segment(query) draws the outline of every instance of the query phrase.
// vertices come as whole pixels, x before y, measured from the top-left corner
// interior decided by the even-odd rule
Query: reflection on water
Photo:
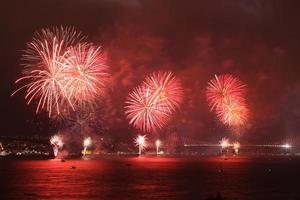
[[[0,160],[0,199],[108,199],[117,200],[126,199],[130,200],[141,199],[164,199],[168,200],[177,199],[217,199],[218,194],[224,199],[300,199],[300,192],[298,185],[300,174],[300,158],[274,158],[270,159],[262,158],[231,158],[227,159],[216,157],[186,158],[150,158],[146,157],[118,158],[103,158],[99,160],[68,160],[64,163],[59,160],[34,161]]]

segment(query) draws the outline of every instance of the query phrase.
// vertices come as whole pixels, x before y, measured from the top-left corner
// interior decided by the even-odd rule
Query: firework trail
[[[80,105],[86,102],[90,103],[96,99],[96,97],[104,95],[104,91],[109,78],[108,67],[105,63],[105,59],[104,58],[100,47],[96,47],[92,44],[88,43],[80,43],[75,46],[70,48],[67,54],[68,59],[66,59],[66,75],[68,78],[66,85],[64,87],[65,94],[67,98],[74,104],[78,104]]]
[[[239,142],[235,142],[231,145],[233,145],[233,148],[236,154],[238,154],[240,147],[240,143]]]
[[[52,145],[53,149],[54,156],[57,157],[59,149],[61,149],[63,146],[62,138],[58,135],[55,135],[51,137],[50,140],[50,144]]]
[[[25,88],[27,93],[25,97],[29,105],[33,100],[37,100],[36,114],[42,109],[46,109],[49,113],[49,118],[53,112],[59,114],[65,99],[63,98],[64,92],[63,88],[66,83],[65,71],[66,69],[65,62],[67,49],[72,45],[84,39],[81,33],[77,33],[74,28],[68,27],[63,27],[57,28],[50,29],[42,29],[41,32],[36,32],[31,42],[27,43],[27,48],[24,52],[22,59],[24,67],[23,76],[15,82],[17,83],[23,81],[28,82],[12,94],[12,95]]]
[[[161,145],[161,141],[160,140],[156,140],[155,144],[156,146],[156,153],[158,156],[159,152],[159,148]]]
[[[169,120],[174,111],[179,107],[182,101],[183,95],[183,90],[179,81],[173,76],[171,72],[157,72],[159,73],[154,73],[147,77],[145,81],[139,86],[134,89],[132,93],[130,93],[127,99],[125,109],[126,109],[125,113],[127,117],[130,121],[128,122],[135,127],[145,132],[152,132],[165,126]]]
[[[226,74],[219,76],[215,75],[215,78],[209,81],[206,90],[206,97],[211,111],[215,111],[219,120],[224,124],[230,126],[235,126],[233,127],[244,125],[248,119],[249,113],[245,99],[245,85],[238,79],[231,75]]]
[[[139,150],[139,155],[141,155],[142,151],[146,146],[147,145],[146,142],[147,140],[146,135],[138,135],[134,140],[135,145],[138,146]]]
[[[91,146],[92,145],[92,141],[91,137],[88,137],[84,139],[83,146],[84,147],[83,156],[87,155],[86,154],[86,152],[87,148]]]

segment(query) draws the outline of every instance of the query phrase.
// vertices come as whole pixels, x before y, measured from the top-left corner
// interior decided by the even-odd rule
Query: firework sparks
[[[27,93],[25,97],[28,105],[33,101],[37,101],[36,113],[43,109],[47,110],[50,118],[52,114],[59,114],[63,111],[68,111],[69,108],[76,109],[76,106],[81,106],[85,103],[91,103],[97,97],[102,95],[108,79],[108,68],[105,63],[101,49],[90,43],[83,42],[84,38],[81,34],[76,32],[74,28],[64,27],[59,28],[45,29],[35,34],[32,42],[28,43],[22,59],[24,63],[23,77],[17,80],[16,83],[23,81],[28,82],[13,93],[12,95],[25,88]]]
[[[222,123],[229,126],[239,126],[244,125],[248,118],[249,114],[247,106],[245,102],[245,85],[238,79],[231,75],[223,75],[217,76],[216,74],[214,79],[210,80],[206,89],[206,97],[211,111],[215,110],[217,116]]]
[[[83,152],[83,156],[87,155],[86,154],[87,147],[88,148],[92,145],[92,141],[91,137],[88,137],[84,139],[83,145],[84,149]]]
[[[125,113],[126,113],[128,119],[130,119],[129,123],[134,125],[135,127],[147,132],[155,131],[157,128],[161,128],[168,122],[170,114],[165,108],[164,106],[160,104],[156,101],[156,97],[150,94],[149,88],[138,87],[129,95],[128,99]]]
[[[244,125],[248,118],[248,112],[249,114],[247,107],[242,103],[235,102],[233,101],[229,101],[229,102],[225,104],[221,107],[218,107],[216,111],[218,117],[220,121],[224,124],[231,126],[239,126]]]
[[[66,61],[66,72],[68,79],[68,81],[64,88],[67,99],[70,99],[72,103],[83,102],[89,102],[94,101],[96,97],[104,94],[104,90],[109,76],[108,71],[108,67],[105,63],[105,59],[104,58],[100,47],[96,47],[92,44],[88,43],[82,43],[70,48],[67,54],[68,59]]]
[[[49,118],[53,112],[60,113],[61,107],[65,103],[62,97],[64,93],[63,87],[64,87],[66,79],[65,74],[65,62],[67,49],[72,45],[84,39],[81,35],[81,33],[77,33],[74,28],[66,27],[59,27],[61,28],[44,29],[40,32],[35,33],[32,41],[27,44],[27,48],[24,52],[22,59],[24,67],[23,76],[15,82],[28,81],[25,85],[21,87],[12,94],[12,95],[25,88],[27,93],[25,97],[29,105],[33,100],[37,100],[36,114],[42,109],[46,109],[49,113]]]
[[[226,138],[222,138],[221,142],[220,140],[220,145],[222,149],[226,148],[230,146],[229,140]]]
[[[183,95],[183,89],[180,82],[179,81],[172,73],[173,72],[164,72],[161,71],[153,73],[147,77],[144,83],[147,88],[149,88],[150,92],[154,97],[156,102],[159,104],[163,105],[163,107],[167,109],[170,113],[174,111],[179,108],[180,104],[182,103]]]
[[[55,135],[51,137],[50,140],[50,144],[52,145],[53,149],[54,156],[57,157],[59,149],[61,149],[62,148],[64,144],[63,145],[62,139],[59,135]]]
[[[138,128],[143,131],[148,132],[156,131],[157,129],[161,128],[166,125],[170,118],[172,114],[179,106],[182,101],[183,90],[179,81],[173,76],[171,72],[157,72],[159,73],[154,73],[146,78],[146,81],[140,86],[136,87],[127,99],[125,109],[126,109],[125,113],[130,121],[129,123],[134,125],[134,127]]]
[[[238,154],[240,147],[240,143],[238,142],[234,142],[232,145],[234,150],[236,154]]]
[[[217,107],[222,107],[223,105],[228,103],[228,101],[244,101],[245,87],[245,85],[238,79],[231,75],[225,74],[226,75],[221,75],[219,76],[215,75],[215,78],[209,81],[206,90],[206,95],[209,106],[210,106],[211,110],[215,109]]]
[[[159,152],[159,148],[161,145],[161,141],[160,140],[156,140],[155,144],[156,146],[156,153],[158,156]]]
[[[138,135],[134,140],[135,145],[138,146],[139,150],[139,155],[141,155],[142,151],[146,146],[147,145],[146,142],[147,140],[146,135]]]

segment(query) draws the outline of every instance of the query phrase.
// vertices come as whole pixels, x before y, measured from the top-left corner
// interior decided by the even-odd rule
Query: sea
[[[186,200],[216,199],[243,200],[248,199],[295,200],[300,199],[300,157],[290,156],[252,157],[197,156],[181,157],[130,157],[112,156],[93,159],[85,159],[63,160],[59,159],[45,160],[32,160],[0,159],[0,200],[13,199],[57,199],[80,200],[86,199],[113,200]]]

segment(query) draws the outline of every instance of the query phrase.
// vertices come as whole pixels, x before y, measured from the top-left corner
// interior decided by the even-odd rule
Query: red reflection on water
[[[215,196],[218,191],[227,199],[246,199],[248,194],[259,194],[253,198],[267,195],[266,200],[271,194],[272,199],[276,199],[276,194],[283,198],[282,191],[287,199],[293,199],[291,195],[297,186],[282,184],[292,180],[299,175],[300,161],[259,159],[242,157],[201,157],[141,157],[117,157],[103,158],[99,160],[67,160],[63,163],[60,159],[44,161],[0,161],[0,172],[1,182],[6,184],[0,187],[0,191],[6,191],[0,197],[6,199],[107,199],[111,200],[128,199],[132,200],[139,199],[166,199],[170,200],[179,199],[188,199],[192,197],[195,199],[206,199]],[[280,188],[280,194],[274,192],[265,194],[260,192],[268,189],[266,188]],[[268,168],[272,168],[272,173],[268,172]],[[286,171],[286,165],[288,165],[288,170]],[[282,163],[285,167],[280,167]]]

